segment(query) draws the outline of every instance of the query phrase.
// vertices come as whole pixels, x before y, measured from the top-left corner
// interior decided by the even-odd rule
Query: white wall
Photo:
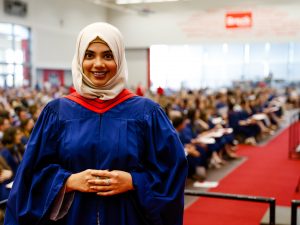
[[[262,5],[260,0],[243,1],[243,3],[232,0],[217,1],[213,0],[207,1],[198,1],[185,1],[181,3],[164,3],[159,6],[154,4],[148,7],[144,5],[148,10],[153,11],[147,15],[139,13],[125,13],[109,10],[108,15],[108,21],[118,27],[124,35],[126,46],[129,48],[139,48],[135,54],[143,55],[148,47],[154,44],[182,45],[189,44],[214,43],[235,42],[239,43],[256,42],[273,42],[300,41],[300,1],[292,0],[282,2],[274,0],[268,1],[269,5]],[[227,12],[239,12],[242,11],[248,11],[252,12],[253,24],[251,28],[233,29],[226,29],[225,24],[225,16]],[[143,71],[141,68],[141,58],[132,56],[129,60],[129,72],[130,84],[134,86],[140,81],[145,85],[147,82],[147,76],[146,63]]]
[[[71,69],[71,63],[74,52],[76,38],[80,30],[85,26],[90,23],[98,21],[107,21],[107,9],[82,0],[21,0],[28,3],[28,13],[26,17],[22,18],[8,15],[3,13],[3,0],[0,0],[0,22],[7,22],[25,25],[31,28],[32,34],[32,56],[33,68],[32,72],[34,81],[36,80],[36,73],[37,69],[45,68],[52,69]]]
[[[132,88],[136,88],[137,84],[141,84],[143,87],[147,87],[147,78],[148,74],[147,70],[148,66],[148,49],[126,49],[126,56],[128,67],[129,74],[128,77],[128,87]]]
[[[129,86],[136,86],[140,81],[145,87],[147,83],[147,49],[153,44],[197,44],[205,42],[226,42],[277,41],[300,41],[300,0],[293,0],[285,1],[265,0],[271,4],[262,5],[260,0],[245,0],[241,3],[234,0],[185,1],[180,4],[176,3],[155,4],[150,7],[144,6],[154,12],[147,15],[138,13],[134,14],[111,10],[90,3],[86,0],[21,0],[28,3],[28,15],[24,18],[9,16],[3,13],[3,0],[0,0],[0,22],[11,22],[29,26],[32,30],[32,46],[33,78],[35,79],[37,69],[46,68],[70,70],[76,37],[80,29],[91,22],[100,21],[107,21],[118,27],[124,35],[127,52],[127,58],[129,70]],[[253,16],[253,27],[249,29],[226,30],[224,23],[225,13],[231,11],[251,11]]]
[[[254,0],[244,4],[238,3],[235,1],[212,1],[185,1],[181,3],[165,3],[160,7],[152,6],[148,8],[154,12],[146,15],[127,13],[122,13],[115,11],[110,11],[108,15],[109,21],[116,25],[123,32],[128,47],[148,47],[153,44],[184,44],[210,42],[222,42],[226,41],[235,42],[260,41],[300,41],[300,1],[284,1],[280,3],[275,3],[281,1],[272,1],[267,5],[262,5],[258,2],[264,2]],[[248,11],[252,12],[253,24],[252,28],[236,29],[225,29],[225,14],[228,12],[236,12],[238,11]],[[216,6],[209,5],[207,2],[214,2]],[[227,2],[227,5],[222,5],[222,2]]]

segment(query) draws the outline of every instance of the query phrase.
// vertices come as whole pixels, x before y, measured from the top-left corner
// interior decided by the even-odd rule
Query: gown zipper
[[[97,225],[100,225],[100,221],[99,212],[99,208],[97,211]]]
[[[100,209],[99,205],[99,201],[97,201],[97,225],[100,225],[100,215],[99,211]],[[101,134],[101,128],[102,118],[102,114],[99,115],[100,119],[100,123],[99,126],[100,124],[99,128]],[[98,165],[98,162],[97,163]]]

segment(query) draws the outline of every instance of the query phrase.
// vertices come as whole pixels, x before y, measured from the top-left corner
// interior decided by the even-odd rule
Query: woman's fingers
[[[105,192],[110,191],[114,188],[110,186],[106,186],[96,185],[94,186],[90,186],[90,188],[96,192]]]
[[[118,194],[120,194],[114,190],[108,190],[110,191],[97,192],[96,194],[99,196],[110,196]]]
[[[103,178],[107,177],[110,178],[112,174],[110,171],[106,170],[92,170],[90,171],[92,176],[97,177]]]
[[[106,196],[113,195],[125,192],[131,190],[133,190],[132,178],[130,174],[130,173],[124,171],[116,170],[111,171],[105,170],[101,170],[103,171],[93,171],[92,174],[93,176],[97,175],[97,179],[92,179],[89,181],[89,185],[90,183],[92,189],[98,191],[97,195]]]
[[[93,178],[89,180],[88,179],[88,183],[91,185],[104,186],[110,186],[112,183],[112,179],[110,178],[100,178],[96,177],[98,178]]]
[[[89,169],[79,173],[71,175],[67,181],[67,191],[71,191],[75,190],[83,192],[96,192],[97,195],[106,196],[113,195],[125,192],[133,189],[132,178],[129,172],[122,171],[116,170],[112,171],[104,170],[99,170]]]

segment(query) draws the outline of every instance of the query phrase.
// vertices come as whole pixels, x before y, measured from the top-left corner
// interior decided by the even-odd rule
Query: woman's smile
[[[91,72],[93,73],[95,77],[100,78],[104,78],[105,76],[108,72],[109,71],[98,71],[96,72]]]

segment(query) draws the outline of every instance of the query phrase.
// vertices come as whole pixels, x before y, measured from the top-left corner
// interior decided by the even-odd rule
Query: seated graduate
[[[188,174],[189,178],[196,179],[194,180],[202,181],[206,179],[206,171],[208,167],[208,163],[210,156],[209,149],[206,148],[201,146],[200,145],[193,142],[193,138],[190,135],[189,127],[189,123],[183,115],[182,112],[174,110],[169,114],[173,125],[178,133],[179,137],[181,141],[184,146],[185,152],[187,156],[188,164],[188,169],[189,167]]]
[[[0,155],[0,201],[2,201],[8,199],[9,194],[10,190],[7,186],[11,181],[12,183],[13,173],[11,169],[4,158]],[[1,218],[0,221],[1,223]]]
[[[24,152],[24,146],[21,141],[23,135],[19,127],[10,127],[4,131],[3,137],[2,139],[3,147],[0,152],[1,155],[5,160],[13,172],[14,176],[16,174],[19,166],[22,160],[22,156]]]
[[[237,136],[241,136],[247,144],[256,144],[256,137],[260,134],[261,130],[256,120],[252,119],[248,113],[239,106],[241,105],[236,105],[230,102],[229,107],[228,116],[228,120],[229,126],[233,128],[234,134]]]

